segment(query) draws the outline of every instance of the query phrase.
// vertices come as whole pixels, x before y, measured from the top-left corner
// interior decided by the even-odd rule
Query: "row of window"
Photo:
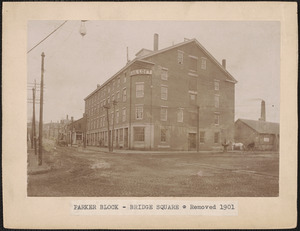
[[[207,134],[203,131],[200,131],[199,136],[200,136],[199,139],[200,143],[202,143],[202,144],[206,142],[205,134]],[[214,135],[214,143],[219,143],[220,141],[220,134],[219,132],[215,132]]]
[[[105,100],[102,100],[99,105],[99,103],[87,110],[88,115],[93,115],[99,113],[101,108],[103,111],[103,106],[115,100],[120,101],[120,91],[119,91],[117,92],[116,93],[116,99],[114,94],[113,94]],[[140,98],[144,97],[144,82],[137,82],[136,85],[136,98]],[[161,85],[161,99],[163,100],[167,100],[168,98],[168,86],[166,85]],[[190,104],[195,105],[196,105],[196,98],[197,98],[195,93],[190,93]],[[124,103],[127,99],[127,91],[125,87],[122,91],[122,100]],[[215,94],[215,107],[219,109],[219,95]],[[215,79],[214,84],[214,88],[217,92],[219,89],[219,81]],[[163,70],[165,74],[161,76],[165,76],[166,80],[167,78],[167,71]],[[195,86],[195,84],[192,85]]]
[[[106,94],[109,94],[115,90],[117,90],[121,85],[121,77],[119,77],[115,80],[111,80],[113,81],[110,83],[92,96],[86,101],[87,107],[88,107],[97,103],[100,99],[105,97]],[[125,72],[123,79],[123,83],[125,84],[127,80],[127,73]]]
[[[133,130],[134,134],[133,135],[134,141],[141,141],[141,142],[145,141],[145,127],[134,127]],[[103,131],[105,132],[100,132],[100,133],[93,137],[92,134],[88,134],[88,138],[91,142],[94,138],[95,139],[99,141],[102,140],[107,143],[107,137],[108,131]],[[123,134],[123,128],[119,128],[121,129],[115,129],[114,131],[114,135],[113,140],[119,142],[123,142],[124,139]],[[167,142],[168,133],[168,129],[166,128],[161,128],[160,131],[160,142]],[[199,142],[203,144],[204,143],[206,142],[206,135],[205,131],[200,131],[199,136]],[[219,143],[220,141],[220,133],[215,131],[214,136],[214,143]],[[112,135],[111,131],[110,130],[110,135]]]
[[[108,135],[107,137],[108,132],[106,131],[101,132],[92,134],[87,134],[87,140],[89,141],[89,145],[90,144],[98,145],[101,142],[103,146],[103,144],[102,142],[107,142],[108,140]],[[120,142],[124,142],[123,141],[128,138],[126,137],[125,136],[126,133],[123,132],[123,128],[119,128],[121,129],[115,129],[114,132],[114,141]],[[110,130],[110,134],[112,138],[112,133]],[[124,137],[123,135],[124,133]]]
[[[103,116],[101,117],[93,120],[88,123],[88,129],[95,129],[99,128],[107,126],[106,125],[105,118],[107,117]],[[138,120],[142,120],[143,118],[143,105],[136,105],[135,110],[135,119]],[[167,121],[168,113],[168,108],[165,106],[161,106],[160,113],[160,120],[163,121]],[[113,120],[117,125],[119,122],[119,110],[116,110],[116,118],[114,118],[114,114],[115,113],[111,112],[110,124],[113,124]],[[177,122],[183,122],[183,109],[179,108],[177,111]],[[196,122],[197,120],[197,115],[198,114],[190,112],[192,113],[189,113],[190,117],[190,123]],[[214,123],[215,125],[219,125],[220,115],[215,113],[214,118]],[[126,108],[123,108],[122,113],[122,122],[126,122]]]
[[[105,127],[107,126],[106,121],[106,116],[100,116],[102,117],[98,118],[92,120],[88,122],[87,126],[89,130],[94,129]],[[111,112],[110,120],[110,124],[113,124],[113,121],[117,124],[120,122],[119,117],[120,117],[119,110],[116,110],[116,119],[115,117],[114,119],[114,114],[115,113]],[[122,111],[122,122],[125,122],[126,120],[126,108],[123,108]],[[115,119],[115,122],[114,120]]]
[[[188,64],[189,62],[189,69],[192,71],[196,72],[198,68],[198,57],[189,55],[188,58],[189,56]],[[183,65],[184,63],[184,52],[179,50],[178,49],[178,53],[177,60],[178,64]],[[202,70],[206,70],[207,62],[207,58],[203,57],[201,57],[201,61],[200,66]]]
[[[121,101],[120,98],[120,93],[119,90],[116,94],[116,98],[114,94],[111,95],[111,97],[107,97],[109,98],[103,100],[99,103],[92,107],[88,109],[86,109],[87,114],[90,116],[97,114],[104,110],[103,106],[106,106],[104,105],[109,104],[115,100],[119,101],[117,102]],[[124,103],[127,99],[127,91],[125,87],[122,91],[122,100]]]
[[[145,128],[143,127],[134,127],[134,141],[145,141]],[[160,133],[160,142],[167,142],[168,133],[168,129],[166,128],[161,128]],[[202,143],[202,144],[206,142],[205,132],[204,131],[200,131],[199,138],[200,143]],[[214,143],[219,143],[220,141],[220,134],[219,132],[215,132],[214,135]]]
[[[136,85],[136,98],[143,98],[144,96],[144,82],[137,82]],[[168,99],[168,86],[166,85],[161,85],[161,99],[166,100]]]

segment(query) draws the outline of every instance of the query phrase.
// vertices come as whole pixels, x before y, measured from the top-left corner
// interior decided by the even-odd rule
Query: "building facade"
[[[254,149],[264,151],[266,150],[271,151],[269,150],[278,151],[279,149],[279,124],[277,123],[267,122],[263,120],[258,120],[238,119],[235,123],[235,142],[241,142],[246,146],[251,143],[254,143]]]
[[[86,122],[85,117],[82,118],[72,122],[67,125],[67,131],[66,140],[68,145],[83,145],[84,140],[85,138],[86,126]]]
[[[87,118],[87,145],[98,145],[99,141],[104,146],[108,146],[108,134],[113,137],[114,147],[128,149],[151,149],[156,150],[160,149],[179,150],[208,150],[221,148],[223,140],[233,140],[234,134],[234,101],[236,80],[227,72],[225,59],[221,65],[196,39],[186,40],[181,43],[158,51],[158,35],[154,35],[154,51],[143,49],[136,54],[136,58],[130,62],[117,73],[85,98],[85,111]],[[108,129],[107,120],[109,120],[109,133]]]

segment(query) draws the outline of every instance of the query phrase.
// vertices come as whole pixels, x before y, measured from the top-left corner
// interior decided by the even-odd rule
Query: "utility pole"
[[[108,136],[108,147],[109,153],[111,151],[110,138],[109,123],[109,112],[110,106],[109,105],[105,105],[104,108],[106,109],[107,115],[107,122]]]
[[[34,128],[35,112],[35,94],[34,90],[35,90],[33,86],[32,90],[33,96],[33,115],[32,119],[31,134],[31,147],[33,150],[34,146],[34,140],[33,142],[34,136]]]
[[[40,95],[40,113],[39,130],[39,146],[38,161],[38,165],[42,165],[42,149],[43,131],[43,97],[44,73],[44,59],[45,55],[43,51],[41,55],[42,56],[41,71],[41,78]]]
[[[115,99],[113,102],[113,111],[112,126],[112,148],[111,148],[113,152],[113,148],[114,136],[115,138],[114,133],[114,128],[115,114],[115,106],[117,105],[117,101]]]
[[[199,145],[200,139],[199,141],[200,137],[199,125],[200,115],[200,108],[201,107],[197,106],[197,116],[198,114],[197,119],[197,139],[196,140],[197,144],[196,142],[197,152],[199,152]]]
[[[84,129],[83,134],[83,147],[86,148],[86,132],[87,128],[86,130],[87,126],[87,115],[85,112],[83,118],[84,116],[84,122],[83,131]]]
[[[36,129],[35,114],[35,101],[36,85],[36,81],[33,90],[32,88],[33,92],[33,120],[32,124],[33,134],[33,144],[35,152],[35,155],[37,155],[37,151],[36,138]]]

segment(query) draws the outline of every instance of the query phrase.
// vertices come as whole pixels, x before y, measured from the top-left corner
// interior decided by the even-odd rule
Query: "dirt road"
[[[245,196],[249,197],[278,196],[279,156],[274,153],[203,153],[181,153],[172,154],[168,153],[150,154],[139,153],[135,154],[121,154],[90,151],[79,151],[75,148],[65,147],[58,147],[45,153],[45,160],[53,169],[47,173],[28,176],[28,196],[73,197],[115,197],[119,196],[156,197],[178,196],[201,197],[216,197],[221,196],[226,197]]]

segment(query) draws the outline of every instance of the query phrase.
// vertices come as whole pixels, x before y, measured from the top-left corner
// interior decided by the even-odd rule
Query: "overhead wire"
[[[28,51],[27,50],[27,55],[29,53],[43,42],[54,33],[65,24],[68,20],[67,20],[62,23],[62,24],[49,34],[43,39]]]

